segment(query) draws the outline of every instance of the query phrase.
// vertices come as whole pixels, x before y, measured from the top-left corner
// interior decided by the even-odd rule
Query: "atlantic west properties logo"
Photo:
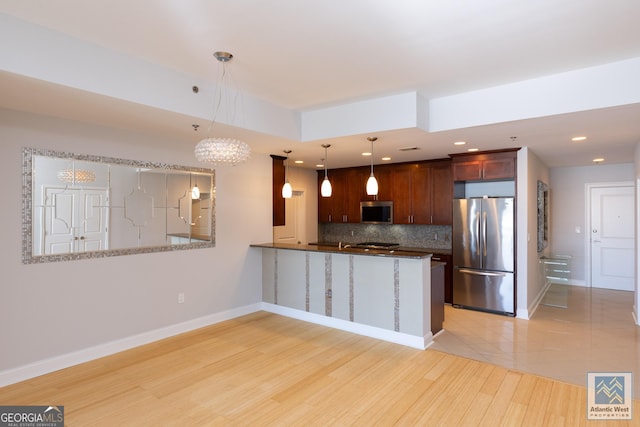
[[[628,420],[632,419],[632,396],[633,386],[631,373],[588,373],[587,384],[587,419],[605,419]]]
[[[64,406],[0,406],[0,427],[64,427]]]

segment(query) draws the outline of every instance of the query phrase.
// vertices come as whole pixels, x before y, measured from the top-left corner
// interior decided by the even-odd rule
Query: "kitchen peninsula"
[[[432,342],[434,335],[441,331],[444,317],[444,263],[432,262],[430,253],[400,250],[372,249],[338,246],[278,244],[268,243],[250,246],[262,251],[262,294],[263,308],[267,311],[421,349],[427,348]]]

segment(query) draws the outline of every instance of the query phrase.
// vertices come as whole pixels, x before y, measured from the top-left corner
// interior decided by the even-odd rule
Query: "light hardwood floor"
[[[0,405],[64,405],[66,426],[238,426],[287,425],[324,426],[332,425],[469,426],[483,425],[532,426],[595,426],[640,425],[640,416],[636,415],[632,421],[586,421],[586,388],[432,350],[421,351],[263,312],[259,312],[137,348],[0,389]],[[635,415],[640,408],[636,399],[633,410]]]
[[[468,310],[457,309],[445,306],[445,333],[437,337],[431,349],[469,358],[582,386],[586,385],[587,372],[632,372],[637,376],[640,372],[640,328],[636,325],[632,314],[635,294],[630,292],[562,285],[567,292],[567,308],[540,305],[531,320],[526,320]],[[640,380],[634,376],[634,396],[640,396]]]

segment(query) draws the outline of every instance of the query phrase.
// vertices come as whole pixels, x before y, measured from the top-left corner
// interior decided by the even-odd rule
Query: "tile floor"
[[[564,285],[568,287],[568,308],[562,308],[540,305],[530,320],[526,320],[445,306],[445,332],[438,336],[430,348],[578,385],[586,386],[587,372],[633,372],[634,398],[640,397],[640,326],[635,325],[632,315],[634,293]]]

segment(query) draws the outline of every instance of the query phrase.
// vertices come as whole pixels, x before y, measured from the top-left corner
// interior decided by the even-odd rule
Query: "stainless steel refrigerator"
[[[482,198],[454,199],[453,208],[452,244],[453,266],[453,289],[452,302],[454,306],[470,308],[515,316],[515,282],[514,278],[515,228],[514,220],[515,214],[514,197],[486,197]]]

